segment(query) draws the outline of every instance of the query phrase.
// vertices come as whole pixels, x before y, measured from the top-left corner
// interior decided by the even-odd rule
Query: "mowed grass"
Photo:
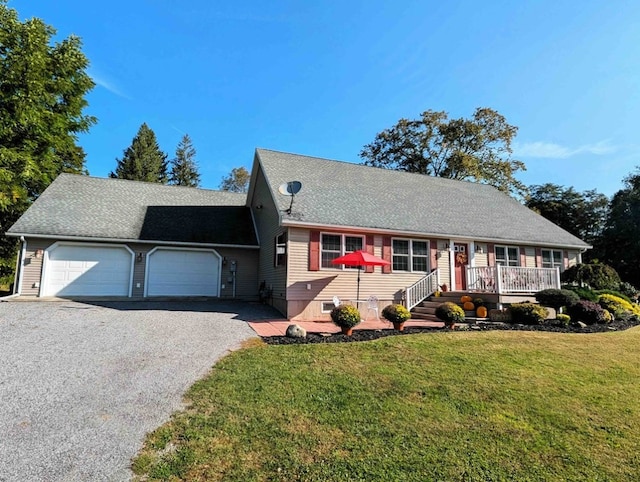
[[[194,385],[188,393],[189,408],[148,436],[145,447],[133,463],[134,472],[143,480],[314,481],[637,481],[640,473],[640,327],[624,332],[588,335],[521,332],[443,333],[388,337],[374,342],[324,345],[269,346],[258,343],[234,353],[217,364],[208,377]]]

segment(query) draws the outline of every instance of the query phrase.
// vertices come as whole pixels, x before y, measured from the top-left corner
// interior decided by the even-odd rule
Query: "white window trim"
[[[274,237],[274,267],[286,266],[287,262],[288,240],[287,231],[283,231]],[[284,247],[284,253],[282,253],[284,256],[284,260],[282,263],[278,263],[278,254],[279,256],[278,249],[280,247]],[[278,243],[278,239],[282,236],[286,237],[284,243]]]
[[[345,265],[335,265],[335,267],[328,267],[322,266],[323,242],[323,236],[326,235],[336,236],[340,236],[341,239],[340,244],[340,252],[339,256],[344,256],[352,251],[347,252],[345,251],[346,243],[346,237],[362,238],[362,249],[365,250],[366,248],[366,239],[364,235],[346,233],[324,232],[320,232],[319,266],[320,270],[328,270],[332,271],[339,270],[345,270],[354,271],[357,269],[351,268],[346,268]]]
[[[431,268],[431,260],[430,251],[431,247],[429,239],[394,237],[391,240],[391,253],[392,271],[402,273],[408,272],[411,273],[415,272],[418,273],[429,273]],[[399,254],[396,256],[404,256],[408,257],[408,270],[397,270],[393,268],[393,259],[396,255],[393,248],[393,241],[408,241],[409,249],[409,254]],[[425,257],[427,262],[426,271],[419,270],[415,271],[413,269],[413,241],[426,243],[427,247],[427,255],[415,255],[421,258]]]
[[[541,248],[541,267],[545,269],[544,262],[544,252],[546,251],[550,252],[551,266],[547,266],[546,268],[554,268],[558,267],[561,272],[565,269],[564,260],[564,252],[563,250],[547,248]],[[559,264],[554,263],[553,252],[560,252],[560,260]]]
[[[505,252],[506,260],[504,260],[508,263],[504,265],[507,267],[517,267],[521,266],[520,246],[511,245],[494,245],[494,257],[496,266],[498,265],[497,248],[504,248]],[[508,256],[508,252],[509,248],[516,248],[516,257],[517,265],[512,266],[508,264],[509,259]]]

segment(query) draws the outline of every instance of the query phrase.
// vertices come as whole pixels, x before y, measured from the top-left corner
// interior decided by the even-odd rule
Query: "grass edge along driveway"
[[[425,480],[467,481],[636,480],[640,469],[640,382],[640,327],[623,332],[586,335],[527,332],[442,333],[390,337],[366,343],[321,345],[268,346],[256,341],[219,362],[207,377],[194,385],[187,394],[189,406],[147,437],[144,449],[133,462],[134,473],[144,480],[324,481]]]

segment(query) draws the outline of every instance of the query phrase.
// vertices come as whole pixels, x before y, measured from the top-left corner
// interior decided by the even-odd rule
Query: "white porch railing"
[[[410,310],[439,289],[439,270],[437,269],[432,272],[409,287],[405,291],[405,307]]]
[[[505,266],[492,266],[488,267],[467,267],[467,289],[470,291],[479,291],[499,293],[534,293],[541,290],[553,288],[560,289],[560,274],[558,268],[509,267]]]

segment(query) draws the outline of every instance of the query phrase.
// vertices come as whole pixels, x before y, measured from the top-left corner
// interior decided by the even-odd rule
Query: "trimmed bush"
[[[407,310],[405,306],[398,304],[390,304],[385,307],[382,311],[383,317],[392,323],[402,323],[406,321],[411,318],[411,313]]]
[[[616,315],[616,318],[621,318],[620,312],[626,312],[633,314],[640,315],[640,307],[631,303],[623,298],[609,294],[600,294],[598,301],[599,305],[604,309]]]
[[[570,316],[565,314],[560,313],[562,314],[557,314],[556,319],[557,317],[558,322],[566,326],[568,326],[571,320]]]
[[[339,305],[332,310],[330,314],[333,322],[338,326],[342,328],[351,328],[359,324],[361,320],[359,311],[355,306],[349,305]]]
[[[512,323],[516,323],[528,325],[538,325],[543,323],[548,314],[548,312],[546,308],[537,304],[526,302],[524,303],[516,303],[509,306],[512,318]]]
[[[598,299],[595,301],[599,301],[600,294],[601,295],[612,295],[616,297],[621,298],[629,303],[632,303],[631,299],[622,293],[616,290],[597,290],[593,292],[598,295]]]
[[[580,285],[587,284],[591,289],[600,290],[610,289],[614,290],[619,287],[621,280],[614,268],[605,264],[599,263],[592,263],[588,264],[577,264],[566,269],[561,275],[562,282],[573,283]]]
[[[568,306],[576,302],[580,299],[576,293],[572,291],[564,289],[548,289],[537,292],[535,295],[537,301],[544,306],[552,307],[556,310],[558,310],[562,307]]]
[[[630,299],[633,300],[638,300],[640,295],[640,291],[631,284],[627,282],[622,282],[618,288],[619,291]]]
[[[437,318],[445,322],[446,325],[451,325],[457,323],[464,322],[465,318],[465,314],[463,309],[458,305],[454,303],[450,302],[446,302],[439,305],[436,309],[435,314]]]
[[[573,321],[580,321],[589,325],[606,323],[607,317],[603,308],[598,303],[582,300],[568,307],[568,313]]]
[[[562,288],[567,290],[572,291],[578,295],[580,299],[590,301],[597,302],[598,298],[598,294],[589,288],[581,287],[574,285],[563,285]]]

